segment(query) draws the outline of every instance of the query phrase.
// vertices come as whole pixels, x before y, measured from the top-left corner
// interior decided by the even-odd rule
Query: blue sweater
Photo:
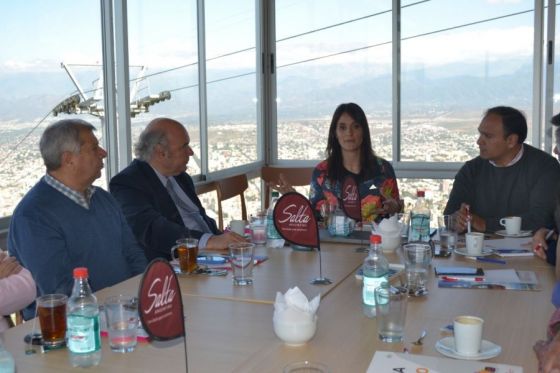
[[[21,264],[31,272],[38,287],[38,295],[57,293],[70,295],[73,283],[73,268],[78,267],[87,267],[89,271],[89,280],[92,290],[96,291],[115,284],[143,272],[147,264],[143,251],[137,243],[120,209],[111,195],[98,187],[91,198],[89,211],[48,185],[42,178],[24,197],[15,209],[11,220],[8,238],[8,247],[10,254],[16,257]],[[26,318],[34,315],[26,314]]]

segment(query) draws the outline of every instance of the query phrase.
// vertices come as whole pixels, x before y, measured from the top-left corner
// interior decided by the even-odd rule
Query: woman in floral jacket
[[[327,159],[318,164],[313,173],[310,188],[310,201],[319,216],[322,205],[336,206],[340,204],[341,191],[343,180],[349,175],[353,175],[358,185],[361,202],[362,222],[372,222],[382,215],[395,213],[401,210],[398,188],[395,173],[389,162],[376,156],[372,148],[369,129],[365,112],[355,103],[346,103],[338,106],[333,115],[330,127],[327,148]]]

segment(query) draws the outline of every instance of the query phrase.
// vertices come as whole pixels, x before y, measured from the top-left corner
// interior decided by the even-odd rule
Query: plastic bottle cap
[[[423,190],[417,190],[417,197],[425,197],[425,191]]]
[[[271,196],[274,197],[279,197],[279,192],[277,191],[272,191]]]
[[[73,277],[76,278],[84,278],[88,277],[88,269],[85,267],[78,267],[73,270]]]
[[[370,243],[373,244],[380,244],[382,241],[382,239],[380,235],[378,235],[372,234],[370,237]]]

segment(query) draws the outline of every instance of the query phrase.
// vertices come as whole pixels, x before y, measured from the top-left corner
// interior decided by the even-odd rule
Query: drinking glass
[[[54,349],[66,346],[65,345],[65,339],[67,327],[66,320],[66,306],[68,298],[65,294],[49,294],[38,297],[36,301],[37,309],[43,341],[43,345],[45,349]]]
[[[419,243],[403,244],[403,254],[405,259],[406,281],[406,286],[410,295],[419,296],[425,295],[428,293],[426,285],[427,281],[428,268],[431,263],[432,255],[431,247],[429,244]]]
[[[255,245],[252,243],[233,243],[228,246],[230,254],[230,258],[233,275],[233,281],[234,285],[251,285],[253,282],[252,272],[254,263],[254,249]]]
[[[121,295],[108,297],[105,303],[104,308],[106,319],[110,346],[112,351],[124,353],[133,351],[137,343],[137,331],[139,319],[138,314],[138,303],[136,297]]]
[[[261,245],[266,244],[266,220],[264,215],[258,215],[256,216],[252,216],[250,220],[251,238],[252,243],[257,245]]]
[[[328,367],[324,364],[318,362],[306,361],[299,361],[288,364],[283,371],[285,373],[329,373],[330,371]]]
[[[374,290],[376,309],[376,318],[378,334],[381,341],[391,343],[402,342],[404,338],[404,330],[405,326],[408,292],[406,288],[400,287],[393,287],[388,283],[383,283]]]
[[[397,219],[400,224],[401,228],[401,238],[404,243],[408,240],[408,235],[410,219],[410,213],[406,213],[402,212],[404,213],[398,213],[397,215]]]
[[[440,246],[442,251],[448,251],[453,252],[457,247],[458,236],[457,225],[457,219],[456,215],[444,215],[438,217],[439,236],[440,240]]]
[[[176,257],[175,252],[176,251],[182,273],[191,273],[195,271],[198,267],[197,263],[198,249],[198,240],[193,238],[184,238],[176,241],[176,245],[172,247],[171,252],[171,257],[172,259]]]

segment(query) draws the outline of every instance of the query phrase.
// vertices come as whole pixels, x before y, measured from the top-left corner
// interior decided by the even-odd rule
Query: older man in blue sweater
[[[60,120],[46,128],[40,141],[40,150],[47,170],[46,174],[22,199],[13,213],[8,238],[8,250],[32,273],[38,288],[38,294],[61,293],[70,295],[73,283],[72,270],[76,267],[88,267],[89,279],[93,292],[115,284],[143,272],[147,264],[147,260],[135,239],[117,203],[109,193],[91,184],[100,177],[106,152],[99,144],[93,132],[96,128],[81,119]],[[33,317],[32,308],[25,313],[26,318]]]

